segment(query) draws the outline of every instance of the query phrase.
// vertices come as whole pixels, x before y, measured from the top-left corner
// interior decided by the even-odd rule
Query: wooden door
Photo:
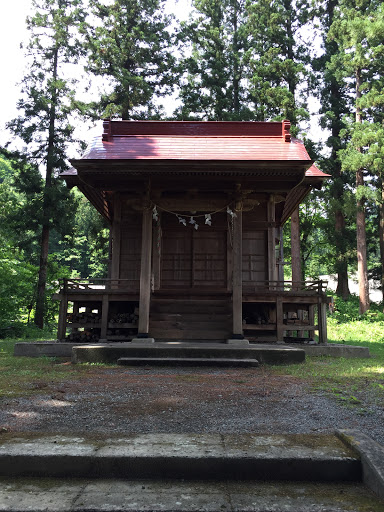
[[[217,289],[225,289],[227,285],[227,254],[226,231],[218,231],[210,227],[201,226],[198,231],[191,227],[187,226],[176,230],[163,230],[161,268],[161,289],[175,288],[202,289],[212,288]]]

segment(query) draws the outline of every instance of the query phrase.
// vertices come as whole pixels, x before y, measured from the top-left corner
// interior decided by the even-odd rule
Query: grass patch
[[[52,385],[74,377],[86,375],[88,369],[81,366],[62,364],[61,360],[44,356],[39,358],[17,357],[13,357],[14,345],[18,340],[10,340],[0,340],[0,397],[5,397],[26,396],[38,393],[43,389],[48,388]]]
[[[294,376],[307,382],[313,390],[321,390],[330,393],[339,401],[349,406],[359,406],[374,403],[384,406],[384,316],[378,305],[374,305],[372,309],[363,316],[358,316],[358,301],[354,298],[350,301],[346,302],[336,299],[336,313],[328,318],[328,333],[329,343],[334,343],[368,347],[371,355],[370,359],[353,359],[322,357],[306,357],[306,364],[287,366],[283,368],[275,367],[273,371]]]

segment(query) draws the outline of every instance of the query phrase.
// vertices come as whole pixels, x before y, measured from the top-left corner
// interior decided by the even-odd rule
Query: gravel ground
[[[84,376],[60,383],[53,383],[40,389],[38,381],[30,384],[34,391],[33,396],[18,398],[4,398],[0,400],[0,432],[33,432],[100,435],[144,433],[329,433],[338,428],[354,428],[366,433],[384,446],[384,408],[376,403],[363,403],[349,407],[320,392],[310,392],[307,386],[294,377],[274,375],[268,367],[248,369],[176,368],[111,368],[95,367]]]

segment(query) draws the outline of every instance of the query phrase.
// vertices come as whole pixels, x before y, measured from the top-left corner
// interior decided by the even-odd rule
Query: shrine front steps
[[[80,345],[72,347],[72,363],[98,363],[115,364],[120,360],[121,364],[130,365],[147,364],[166,365],[173,366],[178,365],[207,366],[255,366],[259,364],[293,364],[305,362],[305,351],[300,348],[277,345],[245,345],[239,346],[222,343],[186,342],[161,342],[147,343],[144,338],[143,342],[111,343],[88,345]]]
[[[157,339],[180,340],[193,340],[197,339],[216,340],[222,340],[227,339],[230,335],[232,327],[232,311],[228,300],[218,299],[215,300],[202,298],[197,300],[189,299],[184,300],[164,299],[154,299],[151,304],[151,310],[149,322],[149,329],[152,336]]]
[[[367,436],[355,431],[344,431],[334,435],[302,435],[167,434],[129,435],[109,438],[55,435],[42,437],[20,434],[0,437],[0,511],[5,512],[145,512],[198,512],[310,512],[330,511],[335,512],[379,512],[384,510],[384,449]]]

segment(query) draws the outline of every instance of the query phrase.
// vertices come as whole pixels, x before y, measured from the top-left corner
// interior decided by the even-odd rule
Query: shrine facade
[[[222,341],[247,338],[250,342],[306,341],[317,339],[321,344],[327,341],[325,309],[328,303],[323,282],[285,282],[282,240],[282,226],[313,187],[320,188],[326,176],[314,166],[302,142],[290,136],[290,122],[207,122],[104,121],[104,135],[95,141],[82,157],[71,161],[73,168],[62,175],[70,187],[77,186],[112,227],[108,278],[100,280],[66,280],[56,297],[60,302],[58,339],[74,341],[128,341],[133,339]]]

